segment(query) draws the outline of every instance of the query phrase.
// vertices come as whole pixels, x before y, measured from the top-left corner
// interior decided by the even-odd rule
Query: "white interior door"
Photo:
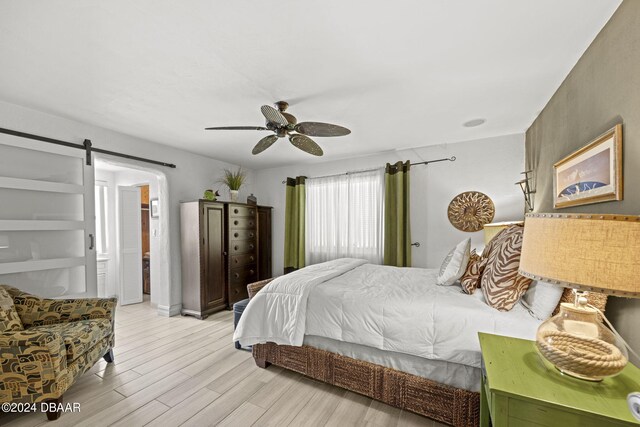
[[[86,151],[4,134],[0,134],[0,282],[43,297],[96,297],[96,253],[94,245],[95,228],[94,199],[94,171],[92,165],[86,165]]]
[[[142,284],[142,247],[141,224],[141,202],[140,191],[138,187],[118,186],[118,213],[119,247],[120,291],[119,300],[121,305],[139,303],[143,301]]]

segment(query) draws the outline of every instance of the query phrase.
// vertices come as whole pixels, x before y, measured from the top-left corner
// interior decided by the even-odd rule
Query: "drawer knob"
[[[256,272],[252,269],[252,270],[249,271],[249,274],[252,275]]]
[[[236,219],[234,222],[234,225],[238,225],[239,223],[238,219],[237,221]]]
[[[234,245],[234,249],[237,250],[240,248],[236,245],[235,247]]]
[[[237,264],[239,262],[238,259],[234,259],[234,262]]]
[[[249,233],[249,237],[251,238],[254,237],[254,233]]]
[[[249,261],[254,261],[254,257],[252,256],[251,255],[249,259],[251,260]]]
[[[235,294],[239,294],[239,290],[237,289],[234,290]]]
[[[238,214],[239,210],[236,208],[235,210],[234,208],[234,213],[237,214]]]
[[[240,278],[240,274],[238,273],[234,273],[235,278]]]
[[[249,221],[249,226],[253,226],[254,225],[253,221]]]
[[[250,244],[249,247],[250,249],[254,249],[254,245],[252,244]]]
[[[234,237],[236,237],[236,239],[239,235],[240,234],[236,232],[235,234],[234,232]]]

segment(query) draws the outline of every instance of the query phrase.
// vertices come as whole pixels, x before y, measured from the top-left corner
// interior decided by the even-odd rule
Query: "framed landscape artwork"
[[[554,165],[554,208],[561,208],[623,199],[622,154],[622,124],[617,125],[584,147],[561,160]]]

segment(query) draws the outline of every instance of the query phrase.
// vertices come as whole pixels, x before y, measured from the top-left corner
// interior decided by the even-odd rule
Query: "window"
[[[107,214],[107,182],[97,181],[95,188],[95,205],[96,227],[96,250],[98,255],[104,255],[108,254]]]
[[[306,234],[305,238],[307,264],[313,264],[343,257],[352,257],[366,259],[373,263],[381,264],[383,260],[383,224],[384,202],[384,169],[379,170],[345,174],[321,178],[311,178],[306,180]]]

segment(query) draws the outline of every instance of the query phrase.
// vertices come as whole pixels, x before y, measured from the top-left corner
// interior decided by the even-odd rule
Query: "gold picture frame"
[[[618,124],[585,146],[554,164],[554,176],[553,185],[554,209],[611,201],[618,201],[623,199],[622,153],[622,125]]]

